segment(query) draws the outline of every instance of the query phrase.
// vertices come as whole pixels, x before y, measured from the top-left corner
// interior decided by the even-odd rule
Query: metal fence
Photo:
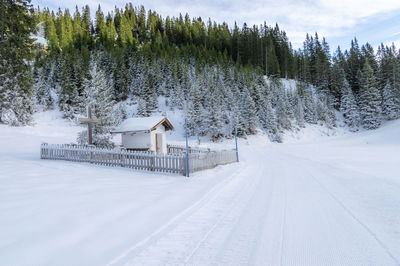
[[[170,154],[186,154],[186,148],[185,146],[173,145],[168,144],[167,147],[167,153]],[[200,148],[188,147],[189,154],[196,154],[203,153],[207,153],[211,151],[210,149],[202,148]]]
[[[104,149],[94,147],[86,146],[62,144],[52,144],[42,143],[40,150],[40,155],[41,159],[63,160],[78,162],[87,162],[100,165],[126,167],[141,170],[175,173],[186,175],[186,149],[179,146],[168,146],[168,152],[173,151],[169,154],[156,154],[151,152]],[[218,165],[229,164],[237,161],[235,150],[212,151],[204,149],[191,148],[189,151],[189,173],[195,172],[216,167]]]
[[[207,153],[203,153],[191,154],[189,156],[189,171],[190,173],[199,171],[207,169],[213,168],[219,165],[223,165],[232,163],[237,162],[236,149],[231,150],[211,151]]]

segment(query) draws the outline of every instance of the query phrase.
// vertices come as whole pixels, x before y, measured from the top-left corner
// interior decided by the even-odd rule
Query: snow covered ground
[[[400,265],[400,121],[391,122],[377,130],[353,134],[340,132],[322,132],[316,127],[310,127],[298,135],[286,135],[286,144],[272,144],[261,135],[239,141],[241,162],[194,174],[188,179],[178,175],[168,175],[60,161],[39,160],[39,146],[41,142],[58,143],[74,141],[80,128],[61,120],[56,112],[35,114],[36,126],[16,128],[0,125],[0,265],[9,265],[210,265]],[[219,145],[233,145],[231,140]],[[334,137],[320,136],[335,133]]]

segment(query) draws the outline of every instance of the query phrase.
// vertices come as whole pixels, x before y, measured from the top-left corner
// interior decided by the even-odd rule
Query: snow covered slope
[[[393,121],[376,130],[351,134],[338,134],[332,137],[322,137],[316,128],[306,128],[307,135],[297,141],[289,136],[287,144],[273,144],[260,135],[239,141],[241,162],[194,174],[190,179],[175,175],[166,175],[60,161],[39,160],[39,144],[43,141],[53,143],[73,141],[81,128],[63,122],[54,111],[36,115],[37,126],[14,129],[0,124],[0,264],[9,265],[174,265],[178,264],[197,265],[220,264],[233,265],[399,265],[400,261],[400,138],[400,121]],[[218,145],[231,145],[230,140]]]

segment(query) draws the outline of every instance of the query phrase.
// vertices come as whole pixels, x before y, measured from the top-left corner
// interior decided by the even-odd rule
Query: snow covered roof
[[[165,128],[165,130],[172,130],[173,128],[172,124],[170,122],[166,117],[160,116],[156,116],[152,117],[138,117],[126,119],[124,122],[122,122],[120,126],[114,131],[112,133],[134,132],[141,131],[150,131],[155,129],[160,125],[162,124]]]

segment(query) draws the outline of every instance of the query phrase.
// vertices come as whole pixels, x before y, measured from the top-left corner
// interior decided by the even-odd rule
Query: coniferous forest
[[[188,120],[188,128],[190,136],[208,136],[214,140],[232,136],[235,125],[240,136],[254,134],[259,130],[266,132],[271,140],[279,142],[283,131],[299,129],[308,124],[323,124],[330,128],[337,126],[337,119],[339,112],[350,130],[356,131],[360,128],[373,129],[378,128],[383,120],[397,119],[400,115],[400,56],[397,47],[380,45],[376,52],[369,43],[359,46],[357,39],[352,40],[350,50],[343,51],[338,47],[333,53],[325,39],[315,34],[307,35],[302,49],[294,50],[284,31],[277,25],[234,25],[232,29],[225,23],[220,24],[210,20],[206,21],[201,18],[191,18],[188,14],[165,18],[151,10],[129,4],[105,14],[99,5],[94,18],[88,6],[81,8],[53,11],[46,8],[32,7],[26,0],[0,0],[0,122],[16,126],[30,123],[32,114],[37,110],[59,109],[65,117],[72,119],[85,113],[85,107],[90,103],[96,117],[103,122],[95,128],[95,143],[103,146],[108,144],[110,129],[127,117],[127,106],[136,105],[136,116],[149,116],[159,111],[159,105],[167,106],[171,110],[181,110]],[[44,34],[47,45],[34,45],[31,35]],[[288,79],[295,80],[295,86],[288,86]],[[84,131],[78,138],[83,142],[85,138]]]

